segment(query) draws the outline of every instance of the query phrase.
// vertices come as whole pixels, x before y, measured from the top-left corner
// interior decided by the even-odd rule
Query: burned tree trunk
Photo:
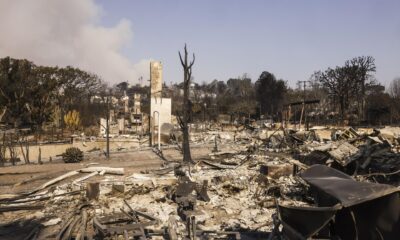
[[[2,138],[0,146],[0,167],[4,166],[4,165],[6,161],[6,154],[5,156],[7,148],[6,143],[6,135],[4,131],[2,137]]]
[[[182,151],[183,149],[183,161],[186,163],[191,163],[192,161],[190,150],[189,139],[189,133],[188,124],[190,116],[190,110],[189,91],[190,83],[192,72],[192,67],[194,63],[195,59],[195,55],[193,53],[193,60],[188,62],[188,54],[187,49],[185,44],[184,51],[184,59],[179,51],[180,60],[183,67],[184,73],[184,78],[183,87],[184,91],[183,108],[183,112],[182,117],[179,117],[179,121],[183,134]]]
[[[2,119],[5,115],[7,111],[7,107],[3,107],[3,108],[0,112],[0,123]]]

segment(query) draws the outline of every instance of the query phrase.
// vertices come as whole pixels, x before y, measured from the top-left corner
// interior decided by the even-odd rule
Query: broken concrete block
[[[348,163],[349,157],[357,153],[359,149],[356,147],[347,142],[344,142],[335,149],[329,152],[332,158],[339,162],[342,166],[346,166]]]
[[[328,129],[317,129],[319,130],[314,130],[316,137],[321,141],[327,141],[331,140],[332,130]]]

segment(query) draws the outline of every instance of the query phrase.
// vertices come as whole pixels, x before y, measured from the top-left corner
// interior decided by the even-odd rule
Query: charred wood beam
[[[23,210],[38,210],[44,208],[44,205],[19,205],[17,206],[1,206],[0,208],[0,212],[20,211]]]

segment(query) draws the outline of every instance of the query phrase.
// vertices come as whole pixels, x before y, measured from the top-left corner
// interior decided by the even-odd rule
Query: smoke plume
[[[102,9],[92,0],[37,0],[33,1],[15,0],[1,0],[0,5],[0,57],[25,58],[39,65],[57,66],[73,66],[99,75],[103,80],[112,84],[124,81],[132,83],[137,83],[140,76],[147,80],[149,73],[149,60],[143,60],[136,64],[131,62],[122,52],[124,48],[129,45],[133,37],[131,22],[122,18],[115,26],[107,27],[99,25],[99,20],[102,14]]]

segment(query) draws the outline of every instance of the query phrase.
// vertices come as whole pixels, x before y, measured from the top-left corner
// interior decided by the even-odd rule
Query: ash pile
[[[128,176],[123,176],[123,169],[92,167],[68,173],[28,193],[1,196],[1,210],[3,217],[3,221],[8,223],[1,227],[0,236],[6,240],[10,230],[15,228],[15,224],[26,226],[23,237],[36,237],[40,239],[113,239],[117,237],[124,239],[239,239],[247,238],[255,239],[268,237],[274,226],[272,216],[276,211],[276,199],[293,206],[306,206],[314,201],[308,196],[309,186],[300,178],[293,175],[293,167],[282,159],[259,155],[218,152],[211,154],[213,159],[199,161],[190,167],[173,162],[166,162],[164,168],[144,173],[138,173]],[[88,181],[97,175],[98,181]],[[56,184],[62,180],[63,184]]]

